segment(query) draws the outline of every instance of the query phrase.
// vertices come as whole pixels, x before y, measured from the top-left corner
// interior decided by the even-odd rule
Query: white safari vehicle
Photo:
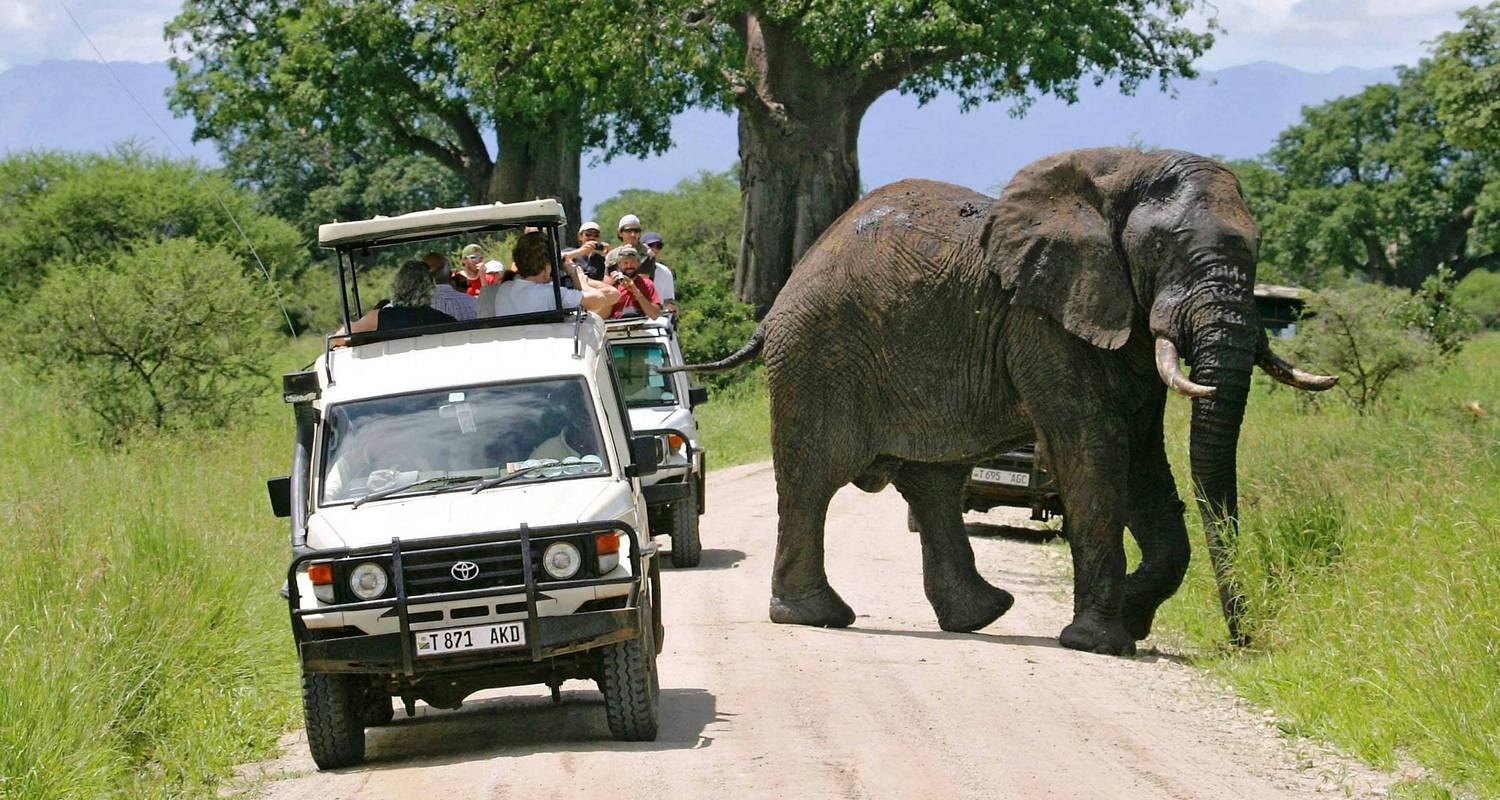
[[[657,374],[656,367],[681,366],[684,362],[674,328],[666,319],[637,318],[609,320],[607,337],[635,434],[657,436],[663,453],[657,472],[642,481],[648,509],[651,532],[655,535],[669,534],[671,543],[670,557],[675,567],[695,567],[702,559],[698,520],[705,508],[705,450],[700,444],[692,409],[708,400],[707,389],[690,386],[687,373]]]
[[[611,732],[620,740],[653,740],[657,733],[657,657],[662,641],[659,570],[641,485],[660,457],[658,436],[635,436],[600,318],[577,308],[559,308],[539,313],[331,337],[311,370],[284,376],[284,392],[296,420],[291,475],[268,482],[274,509],[290,519],[292,555],[286,592],[301,666],[308,742],[314,761],[324,770],[358,763],[364,756],[365,727],[391,722],[395,697],[413,714],[416,701],[453,709],[477,689],[526,684],[549,685],[555,700],[565,679],[597,680]],[[553,200],[430,211],[319,227],[320,244],[336,250],[345,325],[362,314],[355,259],[368,264],[379,248],[431,239],[461,240],[535,227],[548,233],[554,265],[560,257],[562,208]]]

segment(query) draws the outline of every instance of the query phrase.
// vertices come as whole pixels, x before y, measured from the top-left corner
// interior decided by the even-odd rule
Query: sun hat
[[[586,221],[579,227],[578,232],[580,234],[590,230],[597,232],[601,232],[601,229],[599,225],[596,221]]]
[[[653,231],[651,232],[646,232],[642,237],[641,241],[643,245],[649,246],[653,244],[662,244],[663,242],[662,236],[658,233]]]
[[[639,228],[641,224],[639,217],[633,214],[627,214],[622,216],[616,230],[622,230],[629,227]]]
[[[483,249],[478,243],[472,243],[464,246],[460,254],[465,257],[476,254],[482,254]]]

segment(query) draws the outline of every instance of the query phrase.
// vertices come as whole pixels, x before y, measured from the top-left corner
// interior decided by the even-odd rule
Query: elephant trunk
[[[1242,626],[1244,600],[1232,568],[1232,548],[1238,533],[1237,484],[1237,443],[1261,334],[1258,319],[1248,288],[1239,299],[1210,301],[1198,309],[1190,328],[1192,382],[1214,388],[1213,394],[1194,398],[1191,424],[1190,465],[1210,557],[1230,638],[1237,646],[1249,643]]]

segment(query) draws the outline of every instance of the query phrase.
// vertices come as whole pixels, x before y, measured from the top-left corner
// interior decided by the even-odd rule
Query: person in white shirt
[[[652,281],[657,290],[663,310],[675,315],[678,311],[675,294],[675,281],[672,271],[659,258],[664,245],[662,236],[656,232],[647,232],[640,238],[647,251],[647,259],[642,261],[642,271],[648,268],[648,261],[654,264],[654,273],[647,273],[647,277]]]
[[[552,279],[552,266],[548,253],[549,241],[544,233],[528,233],[518,239],[512,251],[515,267],[514,277],[486,288],[480,299],[480,313],[496,316],[504,316],[553,310],[557,308]],[[565,264],[575,285],[583,289],[561,288],[561,308],[581,307],[600,316],[606,316],[619,299],[619,290],[611,285],[585,277],[574,262],[568,260]],[[490,305],[486,305],[485,294],[489,294]]]

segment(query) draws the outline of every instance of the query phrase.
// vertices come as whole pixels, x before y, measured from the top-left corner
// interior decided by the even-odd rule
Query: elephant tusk
[[[1330,388],[1338,382],[1338,376],[1319,375],[1305,371],[1275,354],[1270,348],[1268,341],[1263,338],[1257,354],[1256,363],[1265,372],[1279,382],[1306,391],[1322,391]]]
[[[1178,351],[1173,343],[1164,336],[1156,339],[1156,365],[1159,376],[1167,387],[1185,396],[1196,398],[1211,397],[1215,392],[1214,387],[1202,385],[1194,382],[1182,373],[1179,363]]]

